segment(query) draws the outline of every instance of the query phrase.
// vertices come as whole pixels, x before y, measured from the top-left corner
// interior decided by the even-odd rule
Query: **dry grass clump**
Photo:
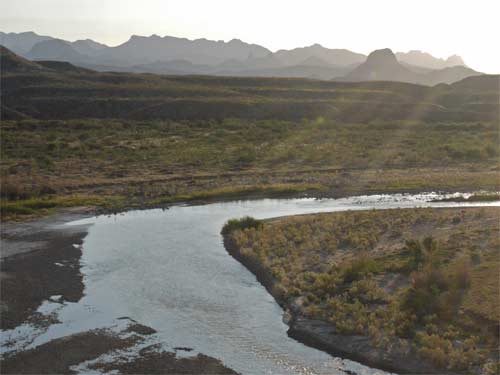
[[[309,215],[270,220],[228,233],[242,254],[260,263],[274,277],[276,285],[290,305],[305,315],[329,321],[340,334],[369,336],[374,346],[388,349],[395,344],[414,349],[425,359],[444,369],[478,372],[494,367],[498,353],[491,349],[498,347],[499,308],[500,286],[498,282],[500,241],[498,234],[500,227],[500,209],[493,208],[413,209],[362,211]]]

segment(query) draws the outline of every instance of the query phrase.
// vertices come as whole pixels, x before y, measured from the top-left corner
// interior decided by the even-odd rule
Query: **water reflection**
[[[127,316],[155,329],[167,348],[182,346],[221,359],[228,367],[245,374],[344,374],[345,369],[361,374],[382,374],[382,371],[371,369],[350,361],[341,360],[287,338],[287,327],[282,320],[282,310],[249,271],[226,253],[219,231],[228,218],[250,215],[260,219],[288,215],[360,209],[429,206],[448,207],[466,204],[446,203],[429,203],[437,194],[420,195],[382,195],[337,199],[261,200],[228,202],[197,206],[177,206],[165,211],[159,210],[135,211],[116,216],[92,218],[70,224],[94,223],[84,241],[81,270],[84,276],[85,295],[78,303],[68,304],[59,313],[60,324],[55,324],[36,339],[34,344],[82,330],[106,325],[111,320],[121,316]]]

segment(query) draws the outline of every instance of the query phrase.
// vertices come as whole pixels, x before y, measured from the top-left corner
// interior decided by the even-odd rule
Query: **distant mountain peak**
[[[456,55],[445,58],[438,58],[420,50],[394,53],[390,48],[375,50],[368,56],[345,49],[337,49],[327,48],[318,43],[288,50],[284,49],[274,52],[256,44],[250,44],[236,38],[229,40],[191,39],[165,35],[152,34],[148,36],[131,35],[129,40],[117,46],[112,47],[87,39],[71,42],[39,35],[29,31],[22,33],[0,33],[0,43],[18,55],[34,60],[46,60],[65,61],[82,66],[104,70],[158,72],[165,74],[212,74],[219,75],[313,77],[322,79],[341,78],[354,81],[367,80],[385,80],[429,84],[440,82],[453,82],[466,76],[478,73],[466,67],[461,57]]]
[[[433,85],[440,83],[450,83],[455,82],[468,76],[481,74],[463,66],[457,66],[447,67],[440,69],[431,69],[427,72],[423,71],[420,72],[409,69],[409,65],[405,66],[396,59],[396,55],[389,49],[383,49],[374,51],[367,57],[366,61],[341,79],[349,81],[365,81],[376,80],[395,81]],[[412,55],[421,58],[425,56],[431,57],[431,61],[438,60],[428,54],[419,52],[410,52],[402,56],[407,57]]]
[[[465,66],[465,64],[463,60],[460,56],[456,55],[452,55],[446,59],[446,64],[447,62],[448,66],[456,66],[458,65]]]
[[[460,56],[454,55],[451,56],[447,59],[437,58],[426,52],[418,50],[411,50],[405,53],[399,51],[396,55],[399,61],[408,64],[422,67],[430,69],[442,69],[448,67],[455,66],[459,65],[466,66],[464,62]]]
[[[384,49],[375,50],[368,55],[366,62],[368,64],[378,65],[379,64],[396,64],[398,63],[395,55],[390,48],[386,48]]]
[[[37,34],[32,31],[26,31],[28,32],[14,33],[15,32],[6,33],[0,32],[0,43],[7,48],[13,52],[24,56],[28,53],[35,44],[41,41],[53,39],[52,37],[40,35]]]
[[[148,37],[134,35],[126,42],[116,47],[110,47],[95,57],[106,63],[120,61],[123,66],[127,66],[150,64],[160,61],[167,62],[173,60],[186,60],[197,65],[215,65],[229,59],[246,60],[249,56],[260,57],[266,57],[270,51],[265,48],[258,45],[246,43],[238,39],[234,39],[228,42],[223,41],[209,40],[205,38],[195,39],[180,38],[168,35],[163,37],[154,34]]]
[[[51,39],[36,43],[26,56],[32,60],[47,60],[70,61],[81,61],[85,57],[77,52],[73,47],[71,43],[60,39]]]
[[[358,66],[343,78],[343,80],[354,81],[384,80],[388,81],[417,82],[417,75],[400,64],[391,49],[386,48],[373,51],[368,56],[365,62]]]

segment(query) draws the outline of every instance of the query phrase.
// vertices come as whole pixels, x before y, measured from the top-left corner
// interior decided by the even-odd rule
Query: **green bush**
[[[382,271],[382,267],[374,260],[362,255],[358,258],[352,261],[343,271],[343,278],[345,282],[350,282],[361,279],[363,277],[369,274],[374,274],[378,273]]]
[[[415,240],[407,240],[406,243],[406,248],[409,253],[411,258],[409,262],[410,266],[410,268],[414,270],[420,268],[420,267],[424,262],[424,254],[420,242]]]
[[[252,228],[258,229],[262,227],[262,223],[254,218],[247,216],[239,219],[231,219],[226,222],[221,231],[221,234],[226,235],[236,230],[242,230]]]

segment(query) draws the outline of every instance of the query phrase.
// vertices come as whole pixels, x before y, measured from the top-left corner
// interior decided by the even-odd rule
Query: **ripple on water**
[[[160,340],[170,347],[188,347],[205,354],[222,360],[228,367],[245,374],[346,374],[342,369],[365,375],[386,374],[382,371],[371,369],[354,362],[333,357],[323,352],[305,346],[288,337],[287,328],[282,319],[283,311],[249,271],[226,253],[219,233],[224,222],[230,218],[248,215],[263,218],[319,212],[425,206],[446,207],[468,205],[448,202],[430,203],[431,199],[450,196],[431,193],[416,195],[380,195],[321,200],[311,199],[277,200],[269,199],[249,201],[226,202],[199,206],[175,206],[168,210],[134,211],[111,217],[103,216],[67,224],[93,223],[82,247],[81,271],[84,275],[85,295],[78,303],[58,305],[57,318],[60,323],[49,326],[34,339],[38,344],[53,338],[107,324],[120,316],[127,316],[155,329]],[[9,332],[5,337],[15,341],[15,333]],[[2,331],[2,351],[7,345]]]

